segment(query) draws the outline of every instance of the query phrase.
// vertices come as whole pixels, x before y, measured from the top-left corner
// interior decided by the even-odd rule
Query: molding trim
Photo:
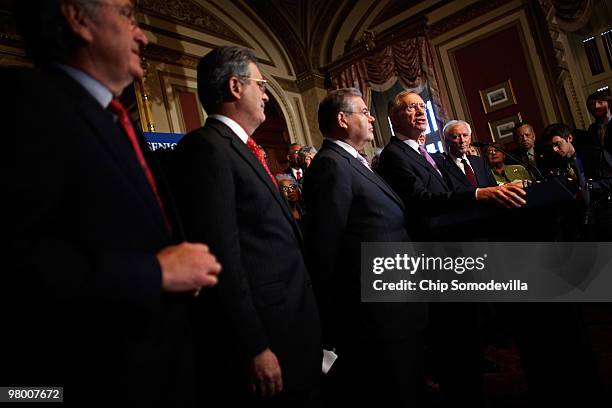
[[[289,92],[300,93],[300,89],[296,83],[296,81],[276,76],[273,75],[272,77],[280,86],[283,90]]]
[[[175,50],[152,43],[149,43],[145,49],[143,55],[148,60],[157,61],[188,68],[196,69],[200,59],[200,57]]]
[[[458,12],[447,17],[433,24],[429,28],[429,35],[431,39],[454,29],[470,21],[478,18],[499,7],[514,0],[482,0],[467,7]]]
[[[325,89],[325,77],[318,73],[312,71],[299,76],[295,82],[300,93],[313,88],[318,88]]]
[[[201,5],[194,1],[188,0],[140,0],[139,5],[139,11],[141,12],[176,24],[183,25],[204,33],[213,35],[246,47],[248,45],[245,40],[234,31],[224,22],[212,14]]]

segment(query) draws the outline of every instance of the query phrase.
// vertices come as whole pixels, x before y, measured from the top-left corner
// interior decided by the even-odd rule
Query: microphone
[[[546,180],[546,177],[541,173],[539,169],[530,163],[526,163],[519,159],[514,156],[498,145],[492,143],[475,141],[470,144],[476,147],[481,147],[492,146],[496,149],[502,152],[512,159],[519,163],[523,164],[523,165],[534,180],[536,180],[536,178],[530,169],[530,168],[534,169],[541,178],[541,180]],[[572,197],[575,195],[564,185],[556,178],[551,179],[562,188],[566,192]]]
[[[546,179],[538,168],[532,164],[519,159],[498,145],[494,145],[493,143],[474,141],[470,144],[476,147],[483,147],[492,146],[506,155],[513,160],[524,166],[534,180],[538,179],[534,176],[533,169],[536,172],[540,180],[544,180]]]

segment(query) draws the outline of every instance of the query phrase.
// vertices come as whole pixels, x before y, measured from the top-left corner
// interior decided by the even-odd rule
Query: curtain
[[[451,112],[446,105],[447,99],[441,86],[441,74],[435,63],[428,39],[424,36],[418,36],[405,40],[399,41],[367,55],[363,58],[348,64],[330,73],[332,85],[334,89],[353,87],[360,89],[364,96],[366,104],[370,103],[370,87],[395,82],[390,80],[396,76],[405,88],[417,88],[428,85],[432,101],[435,106],[439,119],[445,122],[449,119],[447,112]]]

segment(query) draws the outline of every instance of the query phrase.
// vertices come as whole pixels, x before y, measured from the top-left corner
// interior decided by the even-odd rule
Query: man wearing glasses
[[[19,135],[7,142],[13,155],[5,158],[3,174],[11,174],[4,186],[10,217],[1,221],[10,240],[6,258],[13,266],[5,276],[2,311],[12,316],[1,320],[15,322],[12,332],[6,332],[0,383],[7,385],[64,387],[64,400],[75,406],[112,406],[121,403],[140,406],[189,406],[194,401],[192,337],[188,319],[189,306],[202,287],[215,285],[220,267],[205,245],[183,243],[182,229],[159,167],[117,98],[133,80],[144,76],[139,53],[148,41],[135,22],[133,4],[128,0],[51,0],[45,1],[21,0],[15,3],[16,15],[28,54],[41,70],[9,70],[2,74],[2,123],[8,134]]]
[[[472,206],[477,200],[493,202],[505,207],[519,207],[525,204],[523,188],[513,185],[507,185],[482,188],[475,186],[459,192],[453,191],[453,186],[449,184],[448,176],[444,171],[444,167],[440,157],[430,154],[418,141],[420,136],[424,134],[427,126],[426,106],[420,95],[408,91],[404,91],[395,96],[389,103],[388,112],[396,136],[392,138],[381,154],[377,171],[391,186],[402,199],[407,207],[415,210],[413,214],[419,214],[419,217],[409,217],[410,233],[417,239],[438,239],[442,237],[430,236],[431,232],[428,229],[428,218],[458,208]]]
[[[373,119],[358,89],[348,88],[333,91],[321,102],[318,113],[319,127],[325,139],[322,147],[313,160],[304,180],[304,196],[307,212],[305,218],[305,234],[309,265],[321,313],[324,344],[327,351],[335,348],[338,358],[329,374],[338,380],[337,384],[332,383],[327,400],[332,400],[329,406],[420,406],[419,401],[423,396],[424,382],[422,358],[423,350],[420,329],[424,326],[426,318],[422,304],[400,303],[362,303],[360,295],[360,262],[361,242],[399,242],[409,240],[405,222],[404,207],[401,200],[381,178],[371,170],[366,160],[359,153],[373,138]]]
[[[414,239],[421,241],[453,241],[447,230],[441,231],[431,228],[430,217],[451,212],[456,209],[474,206],[478,200],[494,202],[506,207],[519,207],[525,204],[523,188],[511,184],[482,188],[478,186],[478,171],[474,172],[470,163],[460,163],[465,166],[462,170],[454,163],[449,164],[458,168],[452,175],[464,179],[471,173],[473,184],[461,191],[455,191],[447,170],[448,166],[442,158],[430,155],[422,145],[418,143],[419,137],[425,133],[427,125],[426,106],[422,98],[416,93],[405,91],[395,96],[389,103],[388,112],[395,134],[382,152],[377,170],[400,197],[410,211],[407,216],[411,234]],[[484,360],[480,335],[477,306],[470,304],[435,304],[430,307],[430,320],[429,335],[431,354],[439,362],[436,377],[439,381],[443,399],[450,405],[484,406],[482,364]],[[456,151],[469,148],[469,135],[463,129],[454,136]],[[465,226],[451,232],[458,240],[470,240],[471,228]],[[464,159],[464,151],[460,156]]]
[[[184,217],[188,238],[198,242],[206,242],[222,263],[224,271],[217,287],[205,296],[195,322],[198,333],[197,346],[202,352],[198,362],[203,406],[281,406],[296,407],[316,405],[318,380],[322,362],[318,314],[308,274],[303,258],[301,233],[252,135],[265,119],[264,107],[268,100],[265,83],[253,52],[243,48],[226,46],[216,48],[202,58],[198,66],[198,94],[208,117],[204,127],[185,136],[177,147],[180,165],[175,182],[179,206]],[[211,316],[209,310],[215,310],[216,315]]]
[[[286,157],[288,162],[288,166],[283,172],[283,173],[291,176],[297,180],[298,182],[302,183],[303,179],[303,171],[300,161],[300,151],[303,147],[297,143],[293,143],[289,145]]]

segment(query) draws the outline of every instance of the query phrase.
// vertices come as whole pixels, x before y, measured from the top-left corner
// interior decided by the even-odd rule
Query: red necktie
[[[118,117],[119,124],[127,136],[133,148],[140,165],[162,211],[167,226],[170,231],[171,229],[163,204],[159,194],[155,179],[145,159],[136,134],[129,117],[128,113],[118,99],[113,99],[109,105],[108,109]]]
[[[270,177],[275,186],[278,188],[277,182],[275,178],[272,174],[263,156],[263,154],[256,143],[253,138],[249,136],[247,139],[247,145],[263,166],[265,170]]]
[[[302,173],[300,169],[299,169],[297,170],[296,171],[296,180],[299,181],[302,179]]]
[[[466,159],[461,159],[461,161],[464,166],[465,174],[468,179],[470,182],[474,187],[478,187],[478,184],[474,173],[473,170],[469,164]]]

